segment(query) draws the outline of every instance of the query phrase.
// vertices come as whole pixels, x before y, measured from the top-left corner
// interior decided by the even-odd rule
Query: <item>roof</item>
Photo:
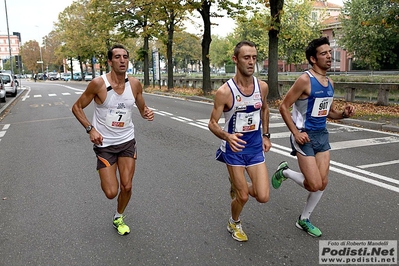
[[[343,7],[340,5],[334,4],[327,1],[319,0],[315,0],[317,1],[313,1],[312,4],[313,8],[327,8],[336,9],[340,9]]]

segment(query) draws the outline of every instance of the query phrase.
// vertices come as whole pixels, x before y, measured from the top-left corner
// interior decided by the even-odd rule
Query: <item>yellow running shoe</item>
[[[229,219],[227,227],[227,229],[231,234],[233,239],[242,242],[248,241],[248,238],[244,231],[242,230],[242,226],[241,221],[237,222],[231,221],[231,219]]]
[[[113,225],[114,227],[117,231],[119,235],[126,235],[130,233],[130,228],[125,224],[123,218],[125,217],[123,216],[120,217],[113,220]]]

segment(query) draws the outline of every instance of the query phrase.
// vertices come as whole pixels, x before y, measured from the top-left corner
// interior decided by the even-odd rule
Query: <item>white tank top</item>
[[[117,94],[112,88],[106,77],[106,73],[101,76],[104,81],[107,89],[107,95],[104,103],[100,104],[94,103],[95,108],[93,116],[92,124],[97,131],[103,136],[103,145],[98,145],[98,147],[106,147],[112,145],[117,145],[134,139],[134,125],[132,121],[132,112],[135,105],[135,99],[128,78],[125,79],[125,88],[122,94]]]

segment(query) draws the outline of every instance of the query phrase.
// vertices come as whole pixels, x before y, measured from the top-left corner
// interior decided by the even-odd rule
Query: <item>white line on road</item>
[[[352,140],[346,141],[336,142],[330,143],[332,150],[336,150],[350,148],[361,147],[373,145],[386,144],[394,143],[399,142],[399,137],[396,137],[392,136],[390,137],[375,138],[365,139]]]
[[[367,177],[359,175],[355,173],[346,171],[338,168],[331,165],[330,171],[336,172],[346,176],[360,180],[380,187],[399,193],[399,187],[396,187]],[[399,181],[395,179],[373,173],[352,167],[348,165],[342,164],[331,160],[330,163],[333,165],[345,168],[353,171],[360,172],[371,177],[377,178],[383,180],[396,184],[399,184]],[[271,148],[271,151],[291,158],[293,157],[290,155],[291,149],[277,144],[273,144],[273,148]]]
[[[359,168],[366,169],[364,168],[378,167],[382,166],[395,164],[399,164],[399,160],[395,160],[391,161],[385,162],[370,164],[356,166]]]

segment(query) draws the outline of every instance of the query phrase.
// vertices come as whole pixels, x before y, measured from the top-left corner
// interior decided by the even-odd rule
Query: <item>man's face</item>
[[[233,56],[233,60],[235,63],[237,67],[237,71],[241,73],[242,75],[247,76],[252,76],[256,65],[257,53],[256,49],[257,48],[246,45],[245,45],[241,47],[237,56]]]
[[[331,62],[332,58],[331,53],[331,49],[329,45],[327,43],[316,48],[316,58],[315,63],[318,67],[322,69],[327,70],[331,68]]]
[[[113,49],[113,54],[112,59],[109,63],[113,70],[118,73],[122,73],[126,72],[128,67],[129,61],[129,57],[126,50],[120,48],[117,48]]]

